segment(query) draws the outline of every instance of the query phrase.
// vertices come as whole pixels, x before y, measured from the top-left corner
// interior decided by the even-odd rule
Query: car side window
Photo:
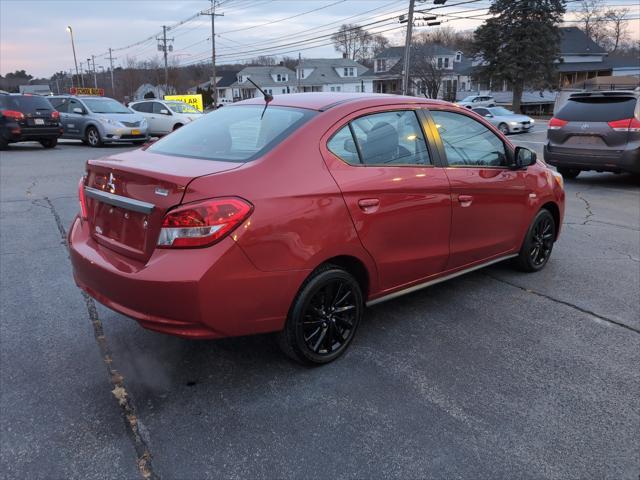
[[[164,105],[158,102],[151,102],[152,104],[152,110],[154,114],[161,114],[161,110],[169,110]]]
[[[139,112],[146,113],[151,113],[152,111],[152,107],[151,102],[142,102],[144,103],[139,103],[134,105],[132,108],[137,111]]]
[[[445,111],[431,111],[432,118],[435,123],[444,147],[449,166],[486,166],[493,167],[508,166],[508,158],[506,149],[502,140],[495,134],[479,122],[472,118],[462,114]]]
[[[411,110],[385,112],[363,116],[352,121],[352,126],[358,145],[362,163],[366,165],[388,165],[392,166],[407,165],[427,165],[431,164],[423,132],[415,112]]]
[[[77,100],[73,99],[69,99],[66,111],[70,113],[76,113],[72,110],[74,110],[74,108],[79,108],[83,110],[84,111],[86,110],[82,104],[82,103]]]
[[[360,165],[361,163],[349,125],[346,125],[336,133],[332,137],[327,144],[329,150],[338,157],[347,163],[353,165]]]
[[[53,99],[49,99],[49,100],[53,107],[55,109],[59,112],[63,113],[67,113],[68,111],[68,100],[65,98],[51,98]]]
[[[484,108],[474,108],[473,111],[482,116],[485,116],[490,113],[489,110],[488,110]]]

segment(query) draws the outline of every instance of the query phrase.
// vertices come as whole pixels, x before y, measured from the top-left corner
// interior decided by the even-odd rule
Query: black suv
[[[56,146],[58,138],[62,135],[62,128],[59,114],[45,97],[33,95],[9,94],[0,94],[0,149],[5,149],[9,143],[28,141],[39,141],[44,148],[52,148]]]
[[[640,108],[639,93],[634,91],[595,91],[572,94],[566,103],[549,122],[547,134],[547,143],[544,148],[544,158],[546,162],[557,167],[558,171],[566,178],[576,178],[582,170],[593,170],[619,173],[624,172],[640,174]]]

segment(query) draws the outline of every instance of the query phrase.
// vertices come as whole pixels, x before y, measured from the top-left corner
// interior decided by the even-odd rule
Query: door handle
[[[378,198],[369,198],[365,199],[360,199],[357,204],[364,213],[372,213],[378,210],[380,202]]]
[[[461,205],[463,207],[467,207],[471,205],[473,201],[473,197],[472,195],[468,195],[460,194],[462,195],[458,195],[458,201]]]

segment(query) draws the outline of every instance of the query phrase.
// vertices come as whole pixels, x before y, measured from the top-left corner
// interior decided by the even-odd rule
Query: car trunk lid
[[[181,202],[186,188],[191,181],[201,176],[221,173],[236,168],[242,164],[235,163],[195,159],[155,154],[140,149],[135,151],[116,155],[97,160],[90,160],[87,164],[87,177],[85,183],[85,195],[87,206],[87,215],[92,237],[100,244],[126,256],[145,262],[155,249],[163,218],[168,210]]]

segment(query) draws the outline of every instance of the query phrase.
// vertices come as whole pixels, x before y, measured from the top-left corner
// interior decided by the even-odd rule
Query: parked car
[[[591,170],[620,173],[625,172],[640,174],[640,96],[637,92],[613,91],[575,93],[570,96],[567,102],[549,122],[547,134],[547,142],[544,148],[544,158],[546,162],[557,167],[558,171],[568,178],[576,178],[582,170]]]
[[[75,280],[79,287],[105,305],[139,321],[145,328],[189,338],[214,338],[276,331],[284,353],[305,363],[327,363],[342,354],[352,340],[366,307],[507,259],[515,259],[519,268],[530,272],[542,269],[549,259],[563,219],[564,197],[562,177],[542,163],[531,150],[513,146],[498,130],[478,116],[449,103],[412,97],[351,94],[306,93],[277,96],[266,108],[262,99],[251,99],[217,110],[144,148],[87,162],[87,175],[78,182],[81,210],[69,229],[69,243]]]
[[[535,123],[534,119],[525,115],[517,114],[503,107],[480,107],[471,109],[480,115],[493,125],[497,127],[503,134],[507,135],[511,133],[527,132],[533,127]]]
[[[155,100],[146,100],[129,103],[129,107],[146,118],[149,126],[149,133],[152,135],[164,135],[170,133],[186,124],[198,119],[203,115],[200,111],[191,105],[180,101]]]
[[[0,149],[4,149],[11,143],[30,141],[37,141],[45,148],[53,148],[57,145],[57,141],[62,133],[59,114],[45,98],[39,96],[16,94],[0,94]]]
[[[467,108],[482,107],[493,107],[496,105],[495,100],[492,96],[484,95],[471,95],[466,97],[462,100],[456,103],[459,105]]]
[[[112,98],[92,96],[77,96],[63,95],[47,97],[53,106],[59,112],[64,130],[62,138],[69,139],[79,139],[92,147],[99,147],[109,143],[128,143],[141,144],[146,142],[148,138],[148,128],[147,121],[139,114],[134,112]]]

